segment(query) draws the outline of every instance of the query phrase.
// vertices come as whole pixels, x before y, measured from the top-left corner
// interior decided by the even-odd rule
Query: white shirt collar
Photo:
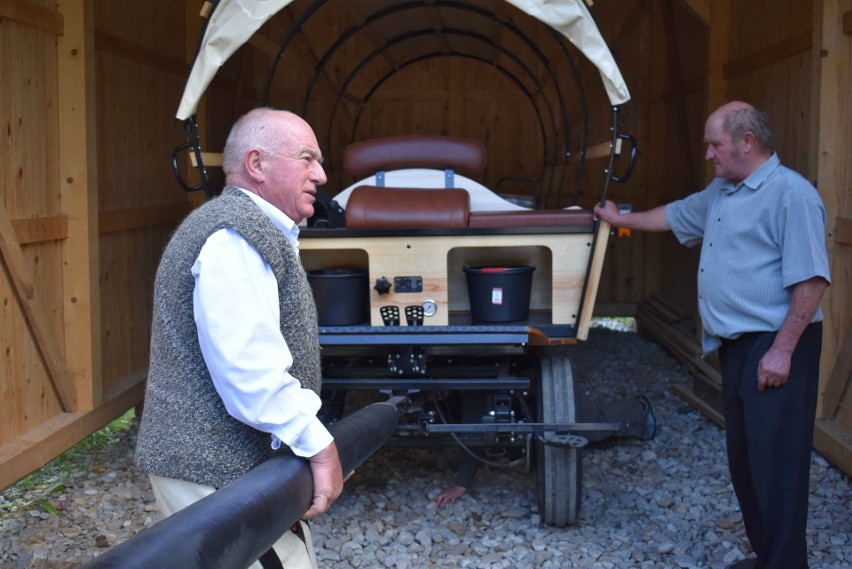
[[[297,224],[279,209],[256,194],[243,188],[237,188],[247,195],[275,224],[284,233],[288,240],[294,247],[298,248],[298,238],[300,230]]]

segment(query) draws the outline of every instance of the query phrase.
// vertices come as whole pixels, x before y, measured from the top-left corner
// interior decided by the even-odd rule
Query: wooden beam
[[[605,257],[611,227],[608,222],[600,219],[596,240],[587,278],[585,293],[578,323],[577,340],[587,340],[592,316],[600,282],[600,278]]]
[[[690,369],[696,377],[700,377],[704,383],[721,389],[721,374],[710,362],[703,358],[700,344],[695,340],[693,327],[690,323],[689,315],[679,313],[674,309],[667,305],[665,299],[659,295],[653,294],[642,301],[639,305],[636,316],[637,323],[641,329],[645,329],[652,333],[659,341],[665,347]]]
[[[187,63],[164,55],[158,52],[100,31],[95,31],[95,45],[98,52],[111,55],[155,69],[159,72],[164,72],[184,78],[189,74],[190,67]],[[216,75],[211,82],[210,88],[225,92],[232,93],[236,88],[236,82],[220,75]],[[256,101],[258,97],[257,90],[250,87],[243,87],[245,97]]]
[[[719,426],[724,428],[725,423],[723,415],[711,405],[706,402],[703,398],[696,394],[690,386],[682,384],[676,384],[671,387],[671,391],[686,401]]]
[[[832,372],[824,386],[823,393],[823,408],[825,417],[829,419],[833,418],[846,389],[852,382],[852,326],[848,326],[845,339],[842,344],[842,348],[838,351]]]
[[[632,49],[635,45],[635,43],[627,41],[637,30],[641,29],[641,25],[642,21],[649,12],[651,4],[648,0],[641,0],[634,4],[631,10],[628,14],[620,23],[617,29],[612,35],[613,39],[608,41],[609,46],[612,53],[617,56],[620,51],[626,47]]]
[[[848,248],[852,240],[852,228],[849,223],[850,167],[849,141],[852,134],[852,116],[849,111],[849,95],[852,82],[852,68],[849,36],[843,34],[840,23],[849,7],[847,0],[825,0],[814,3],[815,48],[812,57],[812,67],[819,72],[811,88],[817,100],[819,118],[818,129],[811,139],[817,163],[814,170],[820,195],[824,203],[827,218],[830,232],[826,245],[835,281],[824,293],[822,304],[824,318],[820,378],[820,396],[818,404],[818,418],[832,419],[827,411],[828,403],[824,396],[832,376],[833,368],[842,357],[841,351],[849,332],[850,299],[848,281]]]
[[[11,223],[17,240],[20,245],[57,240],[65,240],[68,236],[68,218],[64,215],[59,216],[19,219],[12,219]]]
[[[818,419],[815,426],[814,441],[814,447],[831,462],[845,472],[848,476],[852,476],[852,431],[835,421]]]
[[[106,212],[101,212],[99,218],[100,231],[101,235],[138,229],[163,225],[175,224],[184,218],[192,209],[192,204],[188,202],[179,203]]]
[[[842,29],[844,34],[848,35],[852,35],[852,11],[849,11],[843,14],[842,25]]]
[[[0,21],[7,19],[50,34],[56,36],[62,36],[64,32],[64,20],[62,15],[56,11],[34,3],[28,0],[0,0]]]
[[[255,32],[249,39],[247,43],[259,51],[265,54],[271,58],[276,58],[279,50],[279,45],[265,37]]]
[[[704,77],[696,77],[687,82],[683,82],[680,86],[672,86],[666,89],[662,94],[661,101],[669,104],[674,103],[685,98],[689,95],[695,94],[701,92],[705,87],[705,82]]]
[[[713,0],[710,5],[709,43],[708,48],[709,52],[707,86],[707,100],[706,115],[728,100],[728,78],[724,72],[725,66],[730,56],[731,0]],[[713,177],[713,170],[709,168],[706,177],[708,183]]]
[[[725,80],[729,80],[746,74],[760,68],[785,59],[802,52],[811,50],[812,44],[812,29],[801,33],[769,46],[754,53],[728,63],[723,67]]]
[[[201,152],[201,157],[203,162],[206,167],[221,167],[223,164],[223,153],[205,152]],[[194,152],[190,152],[190,160],[193,167],[197,169],[198,165]]]
[[[68,219],[68,237],[62,244],[62,285],[65,362],[80,410],[90,410],[100,405],[102,393],[101,321],[99,279],[100,275],[98,230],[97,133],[96,124],[94,3],[74,0],[59,0],[56,5],[65,18],[66,32],[57,42],[58,86],[59,191],[62,210]]]
[[[159,71],[179,76],[184,78],[188,75],[189,67],[185,62],[163,55],[156,51],[128,41],[119,37],[100,31],[95,31],[95,47],[98,52],[112,55],[150,67]]]
[[[820,140],[820,95],[813,95],[809,97],[808,114],[808,140],[812,142],[808,145],[807,162],[807,172],[803,174],[812,181],[816,187],[819,168],[819,145],[816,141]],[[823,46],[824,27],[823,22],[824,15],[823,2],[817,2],[813,3],[812,26],[813,35],[812,44],[816,46]],[[822,49],[813,49],[810,55],[810,84],[815,88],[821,85],[822,81],[821,75],[822,71]],[[820,373],[823,378],[824,374]]]
[[[709,26],[711,17],[710,0],[681,0],[691,14],[697,18],[700,22],[706,26]]]
[[[637,304],[632,302],[596,302],[596,305],[594,309],[594,317],[634,317],[637,311]]]
[[[0,203],[0,259],[4,260],[37,347],[46,366],[48,379],[55,389],[63,410],[69,412],[76,410],[77,405],[74,391],[69,378],[56,340],[50,330],[49,323],[39,298],[36,294],[32,272],[21,250],[9,217],[5,207]]]
[[[32,430],[7,443],[0,445],[0,489],[6,488],[32,472],[40,468],[78,442],[110,422],[143,400],[147,370],[143,370],[121,380],[105,399],[105,403],[92,411],[80,411],[72,413],[63,413],[41,424]]]
[[[668,66],[671,71],[671,81],[675,90],[684,90],[685,86],[683,81],[677,39],[677,30],[674,22],[673,3],[669,0],[661,7],[666,39],[666,54]],[[685,97],[678,97],[673,103],[675,108],[673,114],[677,127],[678,132],[682,137],[682,147],[686,152],[688,159],[686,163],[690,180],[697,180],[696,174],[693,166],[695,162],[691,151],[694,147],[689,132],[689,120]]]
[[[588,148],[585,153],[584,156],[586,160],[594,159],[598,158],[609,157],[612,146],[611,140]],[[567,162],[568,164],[579,162],[583,156],[579,153],[568,157]],[[620,156],[622,149],[622,139],[617,139],[616,143],[615,154]],[[560,163],[557,159],[554,163]]]
[[[844,244],[852,245],[852,218],[837,217],[836,219],[835,242]]]

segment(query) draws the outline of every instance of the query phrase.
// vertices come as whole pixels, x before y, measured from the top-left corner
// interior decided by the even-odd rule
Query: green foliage
[[[42,510],[43,510],[52,516],[58,513],[57,509],[52,503],[45,499],[34,500],[33,504],[40,506]]]
[[[58,510],[54,502],[49,500],[48,496],[61,494],[68,487],[63,481],[100,466],[97,456],[119,441],[131,430],[136,410],[131,409],[51,461],[39,470],[22,479],[16,484],[5,490],[0,497],[0,517],[12,511],[37,507],[51,515],[56,515]]]

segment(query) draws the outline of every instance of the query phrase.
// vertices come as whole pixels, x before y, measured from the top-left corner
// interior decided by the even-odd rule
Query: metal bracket
[[[454,187],[454,171],[451,169],[445,169],[444,177],[445,179],[445,189],[450,189]]]

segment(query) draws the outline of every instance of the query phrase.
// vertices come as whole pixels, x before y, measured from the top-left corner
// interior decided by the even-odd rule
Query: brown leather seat
[[[343,161],[344,168],[350,175],[359,176],[372,174],[378,171],[406,168],[427,168],[450,169],[468,172],[478,172],[485,168],[486,160],[486,148],[481,142],[459,137],[431,135],[399,135],[367,140],[351,144],[344,150]]]
[[[547,210],[475,212],[469,213],[468,226],[472,228],[526,227],[571,227],[583,229],[592,232],[594,227],[594,219],[593,212],[587,210],[577,209],[566,210],[560,209]]]
[[[425,228],[466,228],[470,211],[470,200],[467,191],[460,189],[415,189],[368,186],[359,186],[352,191],[346,206],[346,227],[352,229],[402,229]]]
[[[353,189],[346,206],[346,228],[359,229],[482,228],[523,227],[569,227],[591,232],[594,226],[592,212],[584,210],[547,210],[470,212],[470,197],[464,189],[411,189],[376,186],[361,186]],[[456,169],[475,172],[484,169],[486,157],[485,147],[480,142],[458,137],[423,135],[406,135],[367,140],[349,145],[344,152],[344,169],[352,175],[362,175],[379,171],[416,167]]]

